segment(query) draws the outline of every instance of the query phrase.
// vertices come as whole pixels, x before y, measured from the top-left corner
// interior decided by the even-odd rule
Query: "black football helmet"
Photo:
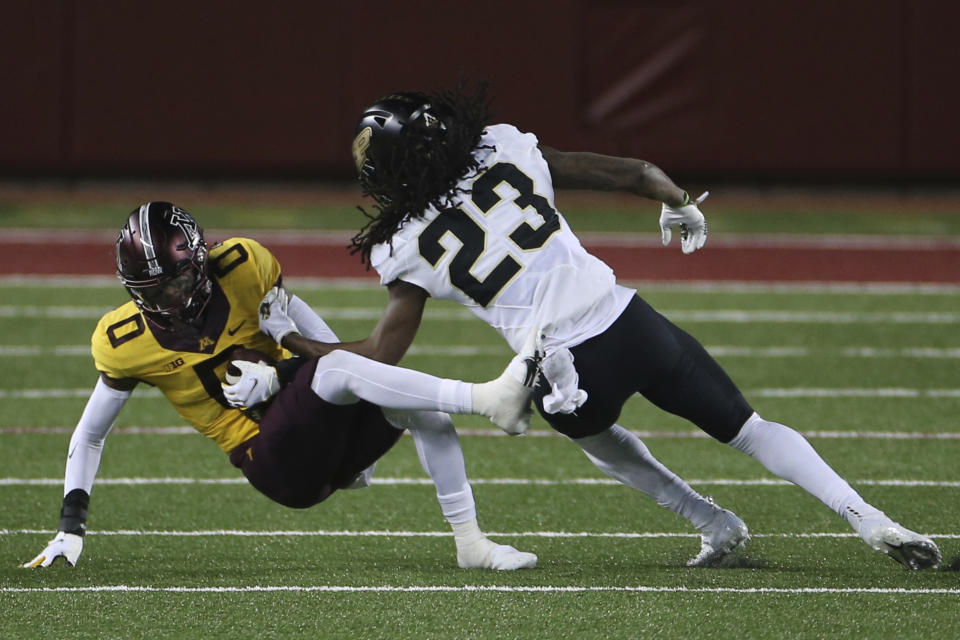
[[[420,146],[426,151],[430,142],[442,140],[446,127],[442,109],[432,104],[426,93],[406,92],[388,95],[378,100],[363,111],[356,125],[352,153],[360,180],[364,188],[376,197],[379,188],[378,171],[396,160],[396,154],[401,142],[412,142],[407,148]],[[409,136],[417,136],[412,141]]]
[[[179,330],[193,322],[201,315],[211,297],[212,285],[208,277],[207,264],[208,252],[201,228],[189,213],[168,202],[149,202],[132,211],[118,236],[116,246],[117,274],[138,307],[153,324],[165,330]]]

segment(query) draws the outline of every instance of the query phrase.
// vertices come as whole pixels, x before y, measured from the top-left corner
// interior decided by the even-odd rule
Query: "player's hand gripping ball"
[[[271,366],[276,365],[276,360],[266,353],[256,349],[238,348],[232,352],[226,370],[226,374],[228,377],[227,383],[231,383],[230,378],[238,378],[242,373],[238,367],[232,361],[261,362]]]
[[[222,385],[225,397],[229,404],[241,409],[248,417],[259,422],[270,402],[250,402],[251,392],[261,391],[267,395],[265,400],[269,400],[271,396],[279,390],[279,384],[276,380],[274,366],[276,362],[274,358],[262,351],[251,349],[242,348],[232,351],[226,370],[225,380]],[[260,365],[266,365],[271,368],[269,372],[274,374],[272,380],[265,380],[264,390],[252,388],[251,382],[260,382],[250,375],[251,371],[246,373],[235,362],[243,363],[247,362]]]

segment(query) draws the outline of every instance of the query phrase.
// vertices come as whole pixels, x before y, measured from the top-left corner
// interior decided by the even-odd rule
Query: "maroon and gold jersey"
[[[210,252],[209,274],[213,283],[211,299],[204,314],[202,326],[195,330],[174,332],[164,331],[147,321],[131,301],[104,315],[92,336],[92,352],[97,370],[112,378],[139,380],[158,388],[181,416],[202,434],[214,440],[227,453],[259,432],[258,424],[240,411],[229,406],[223,396],[221,386],[232,351],[239,348],[257,349],[276,359],[290,356],[268,336],[259,331],[258,311],[261,300],[280,278],[280,265],[270,251],[252,239],[233,238],[214,246]]]

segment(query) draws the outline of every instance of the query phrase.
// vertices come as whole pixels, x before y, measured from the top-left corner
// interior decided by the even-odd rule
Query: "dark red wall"
[[[737,177],[960,178],[960,85],[957,81],[960,49],[949,33],[960,20],[960,3],[931,0],[844,0],[840,2],[737,0],[560,0],[461,2],[287,0],[274,6],[247,0],[169,0],[159,4],[118,0],[35,0],[3,3],[0,24],[0,173],[17,174],[348,175],[351,128],[360,108],[379,95],[397,89],[435,88],[452,84],[460,74],[493,80],[498,116],[534,133],[551,146],[633,155],[650,159],[674,172],[696,172]]]

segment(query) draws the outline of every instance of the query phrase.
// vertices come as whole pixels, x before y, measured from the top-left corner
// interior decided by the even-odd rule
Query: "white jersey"
[[[607,329],[622,312],[635,292],[617,285],[611,268],[585,251],[554,204],[554,192],[549,169],[538,148],[536,136],[522,133],[511,125],[501,124],[487,127],[474,155],[482,165],[478,173],[459,182],[458,210],[441,214],[432,206],[421,219],[408,220],[390,241],[374,246],[370,260],[385,285],[398,279],[422,287],[431,297],[459,302],[497,330],[517,353],[538,330],[542,333],[545,350],[575,346]]]

